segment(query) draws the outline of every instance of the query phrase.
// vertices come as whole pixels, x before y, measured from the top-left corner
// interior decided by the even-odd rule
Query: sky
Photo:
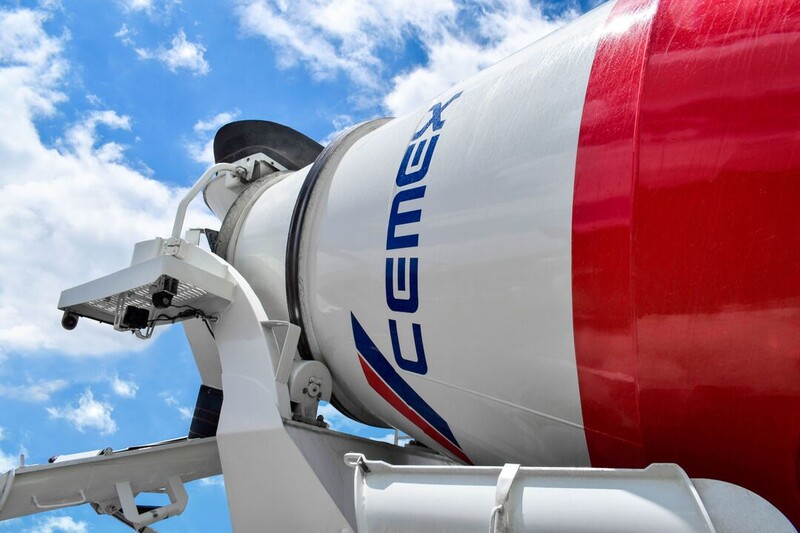
[[[200,380],[181,326],[171,327],[148,342],[84,320],[72,333],[61,329],[57,301],[62,290],[126,267],[135,242],[169,234],[178,200],[212,162],[211,144],[217,128],[235,119],[265,119],[285,124],[325,144],[349,126],[379,116],[398,116],[421,106],[457,82],[502,59],[597,5],[598,0],[329,0],[0,0],[0,379],[0,473],[17,465],[23,453],[27,464],[45,463],[50,456],[111,447],[115,449],[182,436],[187,432]],[[189,504],[183,516],[158,523],[158,532],[230,531],[222,478],[189,483]],[[0,523],[0,531],[59,533],[131,530],[85,506]],[[335,429],[380,439],[392,437],[387,431],[356,425],[326,405],[321,409]],[[197,201],[188,213],[187,227],[219,227],[219,221]]]

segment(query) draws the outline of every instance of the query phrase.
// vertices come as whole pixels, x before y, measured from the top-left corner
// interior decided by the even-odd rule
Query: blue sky
[[[61,290],[127,266],[134,242],[168,234],[177,201],[210,162],[210,143],[217,128],[232,119],[257,118],[284,123],[324,143],[349,125],[377,116],[399,115],[422,105],[454,83],[507,56],[598,3],[587,0],[564,2],[425,0],[216,0],[0,1],[0,238],[0,472],[15,465],[20,452],[32,463],[44,463],[52,455],[109,447],[118,448],[185,435],[200,380],[181,328],[176,326],[147,343],[83,321],[75,332],[62,331],[56,305]],[[230,529],[223,486],[219,480],[190,484],[190,504],[182,517],[158,524],[158,531],[225,531]],[[129,531],[86,506],[0,524],[2,531],[60,532]],[[384,438],[388,432],[361,428],[326,408],[327,418],[339,429]],[[219,224],[198,202],[189,213],[191,227],[215,227]]]

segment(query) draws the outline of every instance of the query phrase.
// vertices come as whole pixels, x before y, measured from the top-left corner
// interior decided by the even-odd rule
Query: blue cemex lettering
[[[410,287],[408,291],[409,295],[407,298],[400,298],[395,296],[394,285],[394,258],[386,258],[386,298],[388,307],[394,311],[408,313],[415,313],[419,305],[418,292],[418,258],[410,257],[409,282]],[[397,287],[398,291],[405,291],[406,269],[406,257],[397,258]]]
[[[420,303],[419,292],[419,258],[410,253],[419,245],[419,231],[416,226],[422,220],[423,210],[420,203],[425,197],[426,185],[422,184],[428,173],[445,124],[442,113],[463,93],[459,92],[444,102],[438,102],[429,109],[431,116],[413,135],[406,149],[395,180],[397,188],[391,204],[387,227],[386,250],[391,253],[385,263],[385,287],[386,301],[389,312],[401,314],[387,320],[394,358],[399,369],[423,375],[428,371],[421,324],[413,319],[413,315],[418,311]],[[398,328],[410,326],[415,357],[404,357]],[[398,250],[407,250],[406,254],[400,256]],[[353,330],[358,344],[358,331]],[[375,356],[384,357],[378,352]]]
[[[416,349],[416,360],[405,359],[402,355],[397,330],[397,324],[395,320],[389,319],[389,327],[392,346],[396,362],[401,369],[417,373],[423,375],[427,373],[427,365],[422,338],[422,332],[420,324],[414,323],[412,325],[415,349]]]
[[[427,143],[428,139],[424,139],[416,143],[412,142],[408,147],[396,177],[396,183],[398,187],[405,186],[420,181],[426,176],[439,136],[435,134],[430,140],[429,144]],[[417,170],[409,172],[409,161],[413,151],[414,155],[411,167],[416,167],[418,164],[426,144],[428,144],[421,166]]]
[[[398,236],[396,234],[397,226],[416,223],[420,221],[422,212],[420,208],[406,211],[400,211],[400,207],[403,202],[424,198],[426,186],[412,188],[398,191],[393,200],[390,212],[387,235],[387,250],[391,250],[405,248],[409,248],[418,246],[418,234],[414,234]]]
[[[442,112],[456,99],[461,96],[462,92],[460,92],[452,96],[445,104],[437,103],[428,110],[431,111],[432,115],[428,122],[412,136],[412,141],[421,137],[429,127],[433,126],[433,131],[437,131],[441,129],[445,122],[441,117]]]

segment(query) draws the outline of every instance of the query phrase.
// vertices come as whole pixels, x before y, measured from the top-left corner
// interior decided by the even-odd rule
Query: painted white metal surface
[[[299,273],[305,332],[313,353],[328,365],[334,377],[334,394],[353,414],[378,418],[441,451],[448,451],[370,386],[357,356],[351,312],[380,352],[410,387],[445,421],[471,462],[487,464],[510,460],[545,465],[589,465],[583,433],[572,332],[571,269],[571,222],[575,156],[586,87],[600,31],[615,2],[610,3],[450,90],[420,110],[394,120],[359,139],[324,170],[305,220]],[[251,283],[266,306],[282,313],[281,301],[288,207],[301,183],[294,175],[260,197],[242,228],[233,263]],[[399,312],[386,306],[386,260],[399,269],[399,258],[418,261],[418,307],[412,312]],[[387,249],[388,221],[398,194],[425,186],[424,196],[401,201],[398,212],[420,211],[419,222],[401,223],[393,229],[395,236],[419,235],[418,246]],[[412,325],[419,324],[427,367],[423,372],[403,370],[395,361],[388,320],[395,320],[402,359],[417,363]],[[425,165],[423,139],[432,157],[424,178],[398,185],[397,175],[407,149],[417,150],[405,169],[406,177]],[[393,297],[408,300],[411,288],[402,286],[394,269]],[[441,129],[425,127],[441,119]],[[439,141],[432,151],[434,129]],[[403,272],[409,286],[411,273]]]
[[[287,421],[285,428],[332,498],[339,503],[339,508],[355,530],[356,522],[353,477],[353,469],[343,461],[345,454],[355,451],[397,465],[453,465],[454,463],[445,456],[437,454],[418,446],[399,447],[383,442],[375,441],[320,428],[306,424]],[[301,500],[311,512],[315,508],[315,504],[302,494]]]
[[[241,223],[241,229],[234,233],[234,237],[228,248],[228,259],[248,280],[270,317],[279,320],[289,320],[286,298],[285,260],[289,224],[298,193],[310,168],[306,167],[288,176],[268,189],[258,197]]]
[[[63,291],[57,305],[60,310],[71,311],[107,323],[115,323],[115,311],[121,295],[126,295],[127,303],[150,307],[149,286],[162,275],[167,275],[182,281],[173,303],[209,309],[215,312],[225,306],[231,300],[234,290],[233,282],[225,277],[226,268],[216,257],[203,250],[180,239],[156,239],[136,243],[131,266],[127,268],[100,278]]]
[[[296,345],[300,328],[285,321],[270,320],[248,282],[224,260],[188,242],[158,239],[138,245],[134,264],[127,269],[64,292],[67,310],[77,312],[99,297],[117,298],[135,287],[149,287],[169,271],[182,285],[188,277],[198,284],[197,289],[209,297],[192,302],[213,331],[214,350],[207,346],[208,338],[196,338],[194,343],[202,348],[197,365],[202,368],[204,383],[221,383],[225,396],[214,446],[214,458],[224,473],[232,524],[236,531],[261,531],[266,526],[277,531],[352,531],[355,523],[352,491],[342,492],[341,458],[346,451],[363,450],[406,463],[440,464],[449,462],[443,458],[359,439],[311,430],[290,430],[293,413],[312,419],[316,416],[316,402],[330,398],[331,376],[321,361],[296,361]],[[30,492],[16,490],[14,480],[23,468],[1,477],[0,498],[9,517],[90,502],[141,527],[181,512],[187,503],[180,476],[195,479],[197,472],[185,469],[185,461],[175,460],[176,468],[165,468],[159,463],[138,463],[136,472],[113,470],[101,478],[104,490],[114,490],[113,496],[98,494],[90,480],[70,485],[75,475],[64,469],[72,463],[99,460],[94,457],[46,467],[48,479],[57,478],[53,486],[35,485],[45,493],[33,493],[34,512],[24,505]],[[160,480],[171,499],[168,505],[141,514],[132,500],[143,489],[141,480]],[[281,343],[275,339],[275,329],[287,330]],[[307,502],[313,502],[314,513],[307,513]],[[78,474],[92,476],[94,471],[80,470]],[[225,288],[225,298],[219,297],[220,287]]]
[[[233,528],[238,531],[260,531],[268,524],[278,530],[314,530],[343,531],[350,526],[284,428],[283,417],[290,416],[287,384],[276,383],[275,378],[280,363],[281,351],[268,324],[269,320],[255,294],[241,275],[217,257],[210,256],[226,267],[226,277],[234,283],[233,299],[213,327],[222,370],[222,383],[225,396],[217,434],[220,459],[226,478],[226,489]],[[302,502],[296,498],[301,493],[315,502],[316,510],[313,515],[302,512]]]
[[[242,192],[251,181],[271,171],[276,178],[278,171],[286,171],[286,168],[264,153],[259,152],[233,162],[233,166],[243,169],[244,173],[237,175],[229,172],[224,174],[219,173],[215,178],[208,181],[203,188],[203,197],[206,204],[221,221]]]
[[[232,524],[239,531],[415,531],[430,530],[699,531],[792,530],[781,514],[761,498],[739,487],[712,481],[691,482],[677,465],[654,465],[644,471],[455,466],[446,457],[369,442],[290,421],[313,419],[317,402],[335,390],[342,405],[366,420],[375,417],[466,463],[522,462],[543,465],[588,464],[572,342],[571,251],[574,164],[585,91],[602,24],[613,2],[441,95],[424,108],[385,124],[365,123],[354,130],[312,167],[278,176],[245,206],[230,238],[228,254],[237,268],[179,238],[187,204],[218,169],[237,173],[211,207],[221,216],[229,210],[248,169],[220,164],[207,171],[179,206],[172,237],[138,244],[129,269],[63,293],[61,308],[109,321],[108,299],[142,289],[141,305],[155,280],[166,273],[199,292],[190,301],[206,324],[185,326],[204,382],[225,391],[213,465],[224,470]],[[141,525],[182,511],[187,499],[181,481],[208,472],[188,469],[183,457],[154,474],[152,464],[137,463],[96,478],[86,464],[101,460],[92,457],[42,468],[47,477],[28,483],[38,471],[22,468],[0,477],[0,512],[12,516],[83,503],[122,506],[126,519]],[[286,298],[287,237],[299,190],[313,170],[320,171],[307,205],[300,242],[298,278],[300,317],[315,361],[299,361],[295,353],[299,326],[285,322],[296,309]],[[171,504],[150,515],[136,510],[133,497],[154,475],[170,494]],[[356,466],[356,491],[348,491],[345,451],[365,451],[397,462],[427,466],[397,467],[351,455],[349,464]]]
[[[394,466],[381,461],[370,461],[357,454],[349,454],[345,460],[354,467],[358,529],[360,533],[437,531],[442,532],[528,531],[595,532],[737,532],[764,531],[793,532],[790,522],[765,500],[741,487],[711,480],[690,480],[681,468],[673,464],[655,464],[643,470],[572,468],[527,468],[508,464],[503,467],[422,466]],[[719,514],[724,514],[726,519],[718,521]]]
[[[133,495],[143,492],[155,492],[169,486],[169,479],[177,476],[184,482],[217,475],[222,473],[218,454],[216,439],[212,438],[191,440],[181,439],[121,450],[106,454],[43,465],[35,465],[18,468],[0,476],[0,494],[4,494],[0,508],[0,521],[53,509],[91,502],[96,503],[103,512],[111,509],[111,514],[121,507],[115,484],[123,481],[129,484]]]
[[[316,401],[328,397],[332,380],[322,361],[298,361],[295,350],[300,328],[283,320],[270,320],[257,295],[242,274],[220,258],[187,241],[172,238],[138,243],[132,267],[62,293],[66,311],[95,313],[99,302],[113,301],[133,289],[158,287],[165,274],[173,275],[182,287],[190,279],[201,296],[192,299],[194,315],[207,322],[216,349],[208,349],[209,338],[194,339],[202,349],[197,358],[205,382],[221,382],[225,396],[215,443],[226,484],[232,524],[236,531],[258,531],[268,528],[280,531],[424,530],[467,531],[486,520],[475,518],[485,506],[494,532],[532,527],[584,530],[700,530],[703,523],[713,530],[701,501],[681,470],[674,465],[648,469],[641,475],[624,471],[523,469],[516,465],[497,467],[440,466],[449,460],[411,449],[407,450],[291,423],[292,414],[312,419]],[[180,513],[187,503],[182,481],[204,476],[205,469],[189,470],[182,457],[168,468],[141,462],[97,476],[83,464],[108,460],[95,456],[42,467],[44,477],[20,491],[16,476],[28,473],[24,467],[0,477],[0,511],[12,516],[86,503],[138,527]],[[418,466],[405,480],[387,463],[371,463],[358,456],[357,492],[343,491],[343,464],[337,460],[345,451],[376,452],[376,456]],[[142,513],[134,504],[134,495],[152,485],[156,478],[169,495],[171,504]],[[714,501],[756,508],[760,516],[769,516],[768,504],[755,497],[728,499],[728,492],[739,488],[713,485]],[[363,366],[366,359],[373,361],[379,348],[363,349],[363,331],[355,342]],[[378,372],[385,385],[392,385],[386,376],[399,376],[389,365]],[[287,328],[283,343],[275,339],[275,328]],[[407,404],[427,416],[416,400]],[[327,207],[325,188],[318,204]],[[380,393],[380,386],[373,380],[370,385]],[[576,504],[580,512],[567,514]],[[612,512],[617,505],[625,512]],[[67,483],[77,475],[77,483]]]
[[[182,322],[182,327],[189,343],[199,372],[202,384],[220,390],[222,389],[222,381],[221,377],[222,371],[219,355],[215,341],[205,324],[201,321],[197,320],[189,320]]]

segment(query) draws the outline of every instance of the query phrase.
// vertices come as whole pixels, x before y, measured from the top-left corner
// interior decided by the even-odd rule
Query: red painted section
[[[602,40],[591,76],[579,145],[573,237],[573,279],[576,343],[584,419],[593,464],[619,466],[665,461],[679,463],[691,476],[721,479],[747,487],[771,501],[796,524],[800,525],[800,165],[800,2],[773,0],[661,0],[649,32],[629,37],[639,44],[646,42],[645,56],[632,65],[613,67],[631,49],[617,50],[625,36],[610,34]],[[621,1],[613,17],[643,3]],[[625,80],[617,68],[641,73]]]
[[[369,384],[374,390],[400,413],[417,426],[426,434],[469,466],[473,464],[463,451],[452,443],[405,403],[378,375],[359,353],[359,361],[366,378]]]
[[[631,282],[631,261],[632,207],[636,146],[637,115],[645,57],[656,0],[620,0],[613,9],[606,24],[606,30],[599,43],[589,82],[579,138],[573,213],[573,309],[575,340],[583,414],[589,452],[594,464],[612,467],[645,466],[639,421],[633,296]],[[625,31],[611,30],[621,26]]]

